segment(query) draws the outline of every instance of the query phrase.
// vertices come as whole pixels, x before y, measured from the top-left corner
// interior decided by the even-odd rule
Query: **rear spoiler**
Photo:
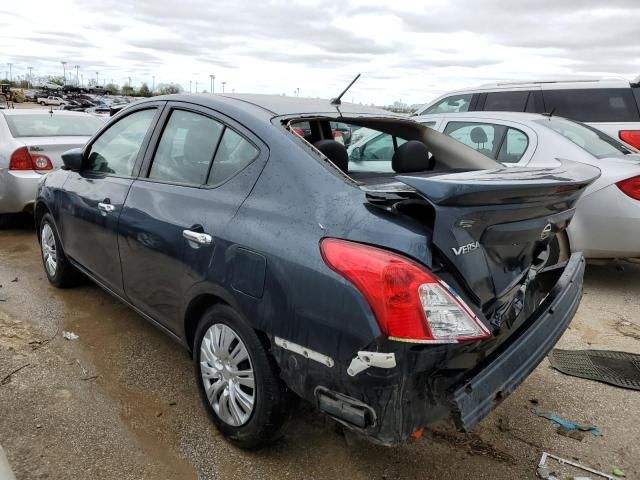
[[[560,200],[581,192],[601,175],[600,170],[595,167],[580,163],[560,159],[560,166],[544,168],[509,167],[487,170],[474,170],[460,173],[420,175],[397,175],[395,179],[413,188],[434,204],[444,206],[498,205],[520,203],[533,203],[539,201],[548,201],[556,197]]]

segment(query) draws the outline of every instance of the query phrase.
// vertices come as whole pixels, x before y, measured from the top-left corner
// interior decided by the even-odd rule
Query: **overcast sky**
[[[61,61],[67,61],[67,70],[78,64],[86,82],[100,72],[100,84],[113,80],[122,85],[130,75],[134,87],[156,78],[156,83],[177,82],[186,88],[210,89],[210,73],[216,76],[216,91],[220,92],[222,80],[227,82],[225,91],[286,94],[292,96],[298,87],[302,96],[334,97],[358,72],[362,77],[345,99],[386,105],[400,99],[408,103],[422,103],[453,89],[499,80],[539,79],[552,77],[621,76],[632,79],[640,75],[640,0],[441,0],[437,1],[401,0],[280,1],[218,0],[31,0],[27,3],[0,1],[0,77],[13,62],[13,76],[26,74],[29,65],[36,75],[62,75]]]

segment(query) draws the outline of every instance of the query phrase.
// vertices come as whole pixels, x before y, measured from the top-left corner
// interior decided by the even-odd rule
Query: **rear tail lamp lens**
[[[617,182],[616,185],[627,195],[632,198],[636,200],[640,200],[640,176],[636,176],[628,179]]]
[[[327,265],[352,283],[362,294],[371,308],[383,333],[391,339],[401,341],[420,343],[455,343],[491,337],[489,332],[464,302],[443,282],[430,271],[409,259],[382,249],[344,240],[326,238],[321,241],[321,252]]]
[[[14,151],[10,159],[9,170],[34,170],[41,171],[54,169],[51,161],[47,156],[38,154],[31,154],[26,146]]]
[[[621,140],[638,149],[640,149],[640,130],[623,130],[619,132],[619,137]]]

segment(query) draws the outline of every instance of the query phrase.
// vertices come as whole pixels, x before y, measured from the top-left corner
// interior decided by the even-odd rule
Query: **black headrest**
[[[475,127],[471,130],[470,134],[470,138],[473,143],[477,143],[478,144],[483,143],[487,143],[488,139],[486,133],[484,129],[480,127]]]
[[[429,157],[429,152],[426,146],[422,142],[415,140],[411,140],[398,147],[395,152],[392,159],[392,169],[398,173],[413,172],[431,170],[434,165],[434,159]]]
[[[348,171],[349,156],[346,147],[340,143],[334,140],[329,140],[325,139],[314,143],[315,147],[341,170],[346,174]]]

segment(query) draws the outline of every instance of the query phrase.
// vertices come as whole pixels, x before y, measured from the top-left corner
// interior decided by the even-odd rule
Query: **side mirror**
[[[349,156],[349,160],[356,162],[362,161],[361,160],[361,147],[355,147],[351,152]]]
[[[83,161],[83,154],[81,148],[75,148],[70,150],[69,150],[62,154],[62,158],[64,165],[63,169],[73,171],[80,171]]]

